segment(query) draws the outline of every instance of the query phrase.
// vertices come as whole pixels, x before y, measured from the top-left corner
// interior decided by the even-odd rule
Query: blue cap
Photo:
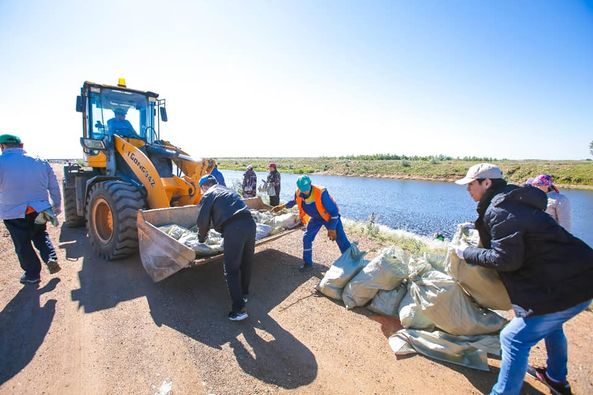
[[[204,185],[205,183],[210,182],[217,183],[217,181],[215,177],[210,174],[209,174],[202,176],[199,180],[199,185],[200,187]]]
[[[309,177],[310,176],[305,175],[300,177],[299,177],[297,181],[297,186],[300,191],[304,193],[308,192],[311,188],[311,181]]]

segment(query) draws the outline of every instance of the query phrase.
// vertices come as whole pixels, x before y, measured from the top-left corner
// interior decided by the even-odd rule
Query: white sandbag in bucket
[[[378,256],[362,269],[346,286],[343,291],[342,298],[347,308],[351,309],[358,306],[364,306],[376,295],[379,290],[391,290],[397,287],[409,274],[408,264],[409,260],[409,255],[400,248],[401,247],[393,246],[381,250]]]
[[[465,224],[459,224],[449,248],[448,254],[445,263],[446,272],[459,282],[466,292],[470,294],[480,306],[497,310],[509,310],[512,308],[508,293],[495,270],[476,265],[467,264],[464,260],[459,258],[453,249],[457,246],[462,245],[478,246],[479,242],[479,236],[477,230],[468,228]]]
[[[421,308],[423,313],[439,328],[452,335],[479,335],[496,333],[506,324],[506,320],[502,317],[490,310],[481,308],[470,298],[453,278],[443,273],[436,271],[430,271],[409,283],[409,292],[413,299]]]
[[[344,286],[369,262],[363,259],[367,252],[359,250],[356,242],[353,242],[349,248],[343,253],[341,257],[336,260],[328,270],[316,288],[322,293],[327,296],[334,299],[341,299]]]
[[[404,328],[419,329],[429,330],[430,331],[434,329],[434,324],[427,316],[423,314],[421,307],[415,301],[409,293],[409,283],[406,289],[406,293],[400,303],[398,313],[401,323]]]
[[[264,238],[271,234],[272,228],[270,225],[263,224],[261,223],[257,223],[256,226],[256,233],[255,240],[259,240]]]
[[[399,306],[407,291],[405,284],[401,284],[394,289],[389,291],[385,290],[380,290],[373,299],[371,303],[367,308],[376,313],[391,316],[398,316]]]

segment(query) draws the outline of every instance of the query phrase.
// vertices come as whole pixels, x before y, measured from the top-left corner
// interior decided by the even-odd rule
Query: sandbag
[[[196,251],[196,257],[204,257],[218,254],[223,252],[223,246],[220,244],[211,244],[203,243],[199,242],[197,233],[188,232],[179,239],[179,242],[183,244]]]
[[[342,298],[347,308],[351,309],[357,306],[364,306],[374,297],[379,290],[391,290],[397,287],[409,274],[408,264],[410,259],[408,254],[399,247],[393,246],[384,249],[349,282],[344,289]]]
[[[336,260],[328,270],[316,288],[322,293],[327,296],[334,299],[341,299],[344,286],[368,263],[363,259],[367,252],[359,250],[356,242],[353,242],[349,248]]]
[[[420,330],[408,329],[402,329],[389,338],[389,344],[396,355],[409,355],[417,352],[421,354],[437,360],[448,362],[467,367],[484,371],[489,371],[489,367],[487,358],[487,354],[500,355],[500,344],[498,336],[489,335],[473,336],[455,336],[439,331],[428,332]]]
[[[185,228],[175,224],[171,224],[173,225],[167,225],[159,227],[159,229],[176,240],[179,240],[182,236],[191,232],[191,231]]]
[[[264,238],[271,234],[272,228],[271,226],[265,224],[257,223],[256,226],[256,233],[255,240],[259,240]]]
[[[407,291],[405,284],[399,284],[401,285],[390,291],[380,290],[373,299],[371,303],[368,307],[368,309],[376,313],[385,315],[390,316],[398,316],[398,311],[400,303]]]
[[[463,290],[452,277],[437,271],[429,271],[409,284],[409,293],[425,315],[439,328],[453,335],[476,335],[497,333],[506,323],[505,319],[492,311],[480,308]]]
[[[421,308],[412,297],[409,292],[409,284],[408,284],[406,293],[400,303],[398,314],[401,323],[404,328],[432,330],[434,329],[434,323],[423,313]]]
[[[451,243],[449,249],[445,263],[446,272],[456,279],[466,292],[470,294],[480,306],[497,310],[509,310],[512,308],[510,299],[507,291],[500,279],[499,275],[495,270],[476,265],[467,264],[464,260],[459,258],[453,249],[457,246],[462,245],[478,246],[479,242],[479,236],[477,230],[468,228],[462,224],[459,225]]]

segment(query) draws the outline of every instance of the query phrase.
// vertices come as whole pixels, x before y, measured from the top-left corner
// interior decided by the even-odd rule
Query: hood
[[[547,197],[545,193],[536,187],[530,186],[525,186],[512,189],[511,191],[498,194],[492,200],[491,204],[494,206],[498,206],[505,202],[515,202],[533,207],[541,210],[545,210],[547,206]]]

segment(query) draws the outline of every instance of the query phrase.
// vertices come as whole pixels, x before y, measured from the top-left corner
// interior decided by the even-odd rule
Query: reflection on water
[[[477,216],[475,209],[476,205],[464,188],[453,183],[411,180],[398,180],[355,177],[313,175],[312,183],[325,186],[336,200],[344,217],[359,220],[367,220],[372,214],[376,215],[378,222],[397,229],[402,229],[429,236],[439,232],[451,237],[455,229],[456,224],[469,221],[474,221]],[[593,191],[575,190],[563,190],[562,192],[570,199],[573,212],[573,234],[582,239],[590,245],[593,245]],[[281,201],[285,202],[292,198],[296,187],[296,181],[299,175],[282,173]],[[242,181],[243,172],[223,170],[228,186],[235,181]],[[262,183],[268,173],[258,172],[258,184]]]

